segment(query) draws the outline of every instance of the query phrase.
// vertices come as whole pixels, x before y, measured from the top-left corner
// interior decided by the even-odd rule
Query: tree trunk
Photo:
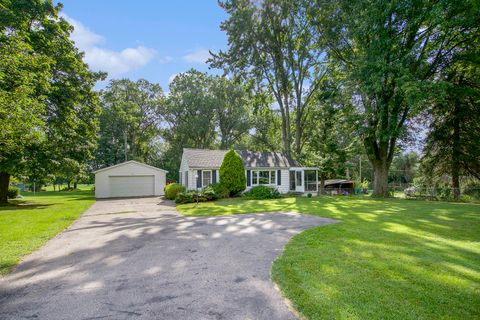
[[[10,179],[10,174],[5,172],[0,172],[0,204],[6,204],[7,202],[7,198],[8,190]]]
[[[372,163],[374,171],[374,185],[373,196],[384,197],[389,197],[390,195],[388,191],[388,168],[387,161],[373,161]]]
[[[454,114],[453,127],[453,134],[452,141],[453,145],[452,152],[452,158],[451,169],[452,181],[453,195],[455,200],[458,200],[460,197],[460,185],[459,181],[460,173],[460,164],[459,157],[461,152],[460,143],[460,125],[458,116],[458,108],[456,103],[453,110]]]
[[[74,181],[74,186],[73,187],[76,191],[77,188],[77,184],[78,186],[77,181]]]
[[[320,177],[320,194],[325,194],[325,177],[326,176],[322,175]]]
[[[71,182],[69,180],[67,183],[67,191],[71,190],[70,189]]]

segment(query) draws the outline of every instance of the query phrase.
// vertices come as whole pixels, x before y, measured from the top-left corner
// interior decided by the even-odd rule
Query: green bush
[[[186,191],[188,192],[184,192],[178,193],[175,199],[175,203],[180,204],[191,203],[200,202],[204,202],[208,201],[208,199],[204,194],[203,192],[191,191]]]
[[[277,189],[271,187],[263,186],[256,186],[252,188],[249,191],[244,193],[244,196],[248,198],[255,199],[276,199],[281,197],[281,196]]]
[[[177,195],[180,193],[184,192],[185,190],[184,186],[181,185],[176,183],[172,183],[165,186],[165,197],[170,200],[172,200],[176,199]]]
[[[217,199],[219,199],[228,198],[230,193],[228,188],[222,183],[215,183],[208,186],[211,187],[213,189],[216,195]]]
[[[18,197],[20,189],[16,187],[9,187],[7,193],[7,198],[10,199],[14,199]]]
[[[229,195],[232,196],[240,193],[245,190],[246,186],[246,180],[245,171],[241,157],[232,149],[225,154],[222,164],[219,171],[221,183],[229,190]]]

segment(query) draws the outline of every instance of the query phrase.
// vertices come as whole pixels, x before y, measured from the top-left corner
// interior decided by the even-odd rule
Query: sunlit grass
[[[30,253],[44,244],[53,237],[70,225],[83,212],[95,201],[92,191],[78,191],[76,192],[38,192],[34,197],[32,192],[24,193],[24,199],[12,201],[12,205],[0,207],[0,275],[3,275],[11,271],[18,263],[22,256]]]
[[[480,319],[480,205],[456,203],[417,201],[400,199],[378,200],[369,198],[343,197],[320,197],[316,198],[287,198],[275,200],[255,200],[233,199],[195,205],[183,205],[176,207],[185,215],[219,215],[271,211],[293,211],[342,220],[342,223],[314,228],[295,236],[272,266],[272,277],[298,310],[309,319]]]

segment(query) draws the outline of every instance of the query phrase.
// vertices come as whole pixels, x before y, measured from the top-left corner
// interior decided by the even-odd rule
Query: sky
[[[181,1],[161,0],[124,1],[102,0],[64,0],[60,1],[64,6],[61,14],[75,29],[72,35],[77,47],[85,53],[85,60],[92,70],[109,72],[108,79],[127,78],[133,80],[142,78],[161,85],[164,91],[168,91],[168,84],[177,74],[193,68],[219,74],[219,70],[210,70],[205,62],[209,55],[209,51],[216,52],[227,47],[227,38],[225,33],[220,30],[220,23],[228,17],[218,5],[216,0],[185,0]],[[98,84],[98,88],[104,87],[106,82]]]

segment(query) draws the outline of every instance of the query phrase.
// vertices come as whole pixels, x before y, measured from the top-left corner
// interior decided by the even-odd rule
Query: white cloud
[[[120,51],[109,50],[98,46],[104,42],[104,38],[90,30],[80,22],[63,13],[62,17],[70,23],[74,28],[71,38],[79,49],[85,53],[84,61],[94,70],[106,71],[109,75],[114,76],[122,74],[132,70],[137,69],[147,64],[152,60],[156,53],[153,49],[142,46],[138,46],[134,48],[126,48]]]
[[[174,60],[174,58],[170,56],[166,56],[161,58],[160,57],[159,61],[161,64],[165,64],[170,62]]]
[[[197,50],[192,52],[182,57],[184,61],[191,63],[204,64],[211,56],[208,50],[204,49],[199,49]]]

